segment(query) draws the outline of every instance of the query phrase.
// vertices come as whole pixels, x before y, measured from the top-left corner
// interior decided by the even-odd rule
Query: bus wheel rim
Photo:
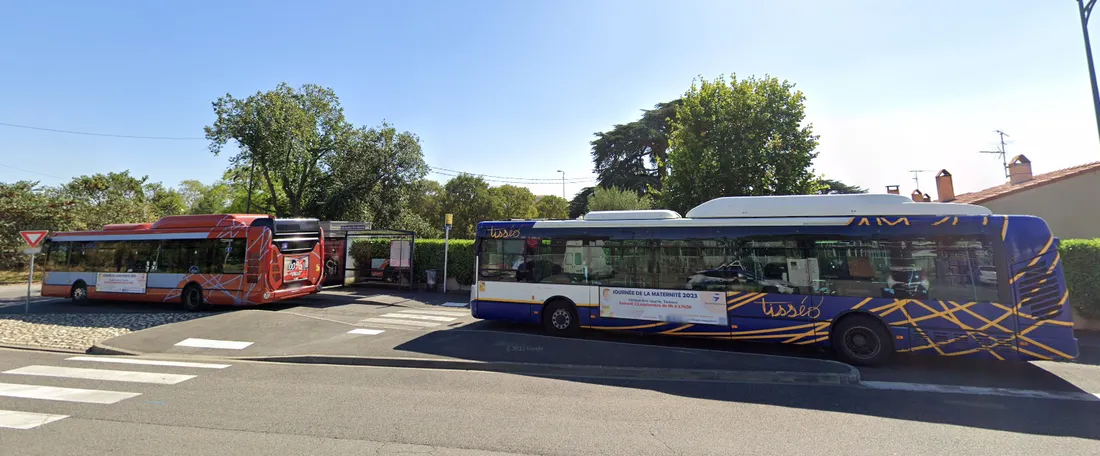
[[[74,298],[75,298],[79,300],[84,298],[86,294],[86,290],[82,287],[77,287],[74,291]]]
[[[568,328],[571,324],[571,316],[567,310],[563,309],[557,309],[551,316],[551,320],[553,325],[556,329],[563,330]]]
[[[867,328],[861,327],[855,327],[848,330],[845,334],[844,341],[845,347],[849,353],[861,359],[870,359],[877,355],[881,349],[881,345],[878,337],[874,332]]]

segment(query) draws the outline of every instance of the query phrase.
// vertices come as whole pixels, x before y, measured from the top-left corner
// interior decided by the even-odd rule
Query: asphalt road
[[[993,388],[1012,388],[1034,390],[1100,392],[1100,335],[1080,335],[1082,356],[1078,363],[1020,363],[978,362],[966,359],[949,359],[925,356],[904,356],[891,366],[880,368],[860,368],[862,380],[944,385],[958,385]],[[266,311],[291,313],[353,324],[366,317],[381,315],[401,309],[426,303],[440,304],[446,301],[462,301],[464,296],[433,293],[415,293],[371,288],[330,289],[321,294],[258,308]],[[834,359],[831,353],[818,349],[788,345],[704,340],[668,337],[645,337],[611,333],[587,332],[581,337],[591,340],[623,342],[640,345],[693,348],[816,359]],[[110,302],[98,302],[76,305],[67,300],[50,300],[32,303],[31,313],[116,313],[177,311],[176,306],[165,304]],[[537,327],[480,321],[464,325],[464,329],[530,334],[542,334]],[[229,334],[191,335],[186,336],[233,340],[242,335],[230,327]],[[4,298],[0,295],[0,313],[22,313],[22,304],[3,307]],[[310,329],[281,327],[280,331],[301,332]],[[381,338],[401,333],[391,328]],[[421,332],[431,332],[430,328],[420,328]],[[188,324],[202,324],[202,319]],[[315,337],[325,339],[319,331]],[[377,344],[382,339],[370,338]],[[424,336],[412,341],[420,343]],[[180,341],[173,339],[167,345]]]
[[[78,454],[109,455],[398,454],[468,455],[481,454],[604,455],[733,454],[759,455],[818,454],[887,454],[1094,455],[1100,453],[1100,401],[1051,400],[980,395],[890,391],[854,387],[642,381],[607,378],[560,379],[477,372],[231,362],[222,369],[114,364],[66,360],[67,356],[0,349],[0,385],[18,384],[141,393],[108,405],[0,397],[0,410],[69,416],[29,429],[0,429],[0,442],[5,454],[34,455]],[[57,367],[196,375],[173,385],[15,374],[8,371],[49,372]]]

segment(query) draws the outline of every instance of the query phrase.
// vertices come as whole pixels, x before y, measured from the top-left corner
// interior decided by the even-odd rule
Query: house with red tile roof
[[[974,204],[986,207],[997,214],[1016,215],[1034,215],[1043,218],[1056,236],[1063,239],[1080,238],[1100,238],[1100,162],[1093,162],[1033,176],[1030,159],[1023,155],[1017,155],[1008,164],[1009,178],[1006,183],[978,191],[954,195],[952,176],[946,169],[936,175],[937,201]],[[921,200],[929,201],[928,195],[922,195]],[[914,200],[918,198],[915,191]]]

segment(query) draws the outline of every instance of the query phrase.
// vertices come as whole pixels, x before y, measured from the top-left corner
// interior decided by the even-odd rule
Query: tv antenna
[[[920,191],[919,190],[919,177],[920,173],[932,172],[936,172],[932,170],[910,170],[909,172],[913,173],[913,179],[915,184],[916,190]]]
[[[1010,136],[1000,130],[995,130],[995,132],[999,134],[1000,138],[1000,149],[996,151],[980,151],[980,153],[993,154],[998,154],[1002,158],[1002,162],[1005,175],[1007,179],[1009,176],[1009,171],[1007,163],[1007,157],[1005,147],[1005,143],[1004,138]]]

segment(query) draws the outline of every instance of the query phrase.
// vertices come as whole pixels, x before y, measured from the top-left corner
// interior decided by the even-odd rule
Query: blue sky
[[[976,153],[994,147],[997,128],[1010,133],[1009,154],[1028,154],[1037,173],[1100,159],[1100,153],[1075,1],[1020,0],[885,2],[879,0],[791,1],[490,1],[140,2],[135,1],[9,3],[0,21],[0,122],[69,130],[145,136],[202,137],[202,128],[214,119],[210,102],[227,92],[240,97],[279,84],[316,83],[334,88],[351,121],[374,126],[384,120],[420,136],[429,165],[496,176],[552,179],[563,169],[568,179],[594,177],[588,148],[593,133],[637,118],[639,110],[681,95],[696,76],[769,74],[792,81],[807,94],[808,121],[821,136],[816,172],[880,192],[887,183],[913,189],[911,169],[951,170],[958,192],[981,189],[1004,181],[997,157]],[[0,127],[0,181],[31,179],[54,185],[81,174],[125,170],[173,185],[184,179],[216,180],[225,169],[228,159],[211,155],[203,139],[162,141],[82,136]],[[538,194],[561,194],[559,183],[529,186]],[[922,175],[922,187],[932,193],[932,173]],[[585,184],[567,185],[568,197]]]

